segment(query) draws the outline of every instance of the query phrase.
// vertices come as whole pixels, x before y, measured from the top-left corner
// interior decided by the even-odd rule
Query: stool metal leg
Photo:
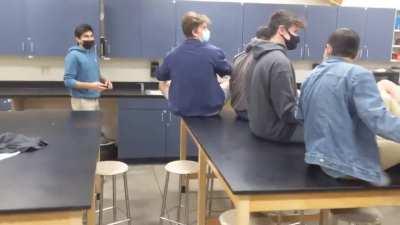
[[[304,225],[305,214],[304,210],[301,210],[300,213],[300,225]]]
[[[116,175],[112,176],[112,183],[113,199],[113,221],[115,222],[117,219],[117,214],[116,199],[116,176],[114,176]]]
[[[170,176],[169,172],[166,173],[165,182],[163,195],[161,211],[160,215],[160,219],[159,224],[162,225],[163,223],[163,219],[161,218],[165,216],[166,207],[167,195],[168,191],[169,177]]]
[[[179,175],[179,184],[178,197],[177,214],[177,221],[180,222],[181,217],[182,201],[182,193],[185,191],[183,187],[182,175]]]
[[[189,225],[189,207],[190,209],[189,202],[189,177],[187,174],[185,177],[185,187],[186,185],[185,194],[185,221],[186,225]]]
[[[100,194],[99,211],[99,220],[98,218],[99,225],[102,225],[103,214],[103,210],[104,204],[103,206],[104,201],[103,203],[104,197],[104,176],[100,176],[101,189],[100,190],[101,193]]]
[[[214,189],[214,182],[213,175],[210,170],[209,178],[210,180],[210,189],[208,199],[209,199],[208,206],[208,215],[210,218],[212,211],[213,197],[214,193],[213,195]]]
[[[130,203],[128,186],[127,179],[127,174],[126,171],[123,175],[124,186],[125,194],[126,210],[126,216],[128,220],[129,218],[128,224],[130,225],[132,224],[132,220],[130,212]]]

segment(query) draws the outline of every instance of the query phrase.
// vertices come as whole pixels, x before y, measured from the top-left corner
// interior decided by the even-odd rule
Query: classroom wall
[[[38,57],[31,59],[20,57],[14,57],[0,56],[0,80],[62,80],[63,74],[63,57],[58,57],[42,58]],[[150,62],[146,60],[118,59],[114,58],[110,60],[102,61],[101,66],[102,74],[114,81],[132,81],[139,82],[156,81],[150,75]],[[371,7],[395,7],[400,9],[400,0],[344,0],[343,5],[346,6]],[[295,4],[305,4],[328,5],[327,0],[212,0],[215,1],[240,2],[280,3]],[[297,74],[298,80],[302,82],[311,69],[312,61],[301,61],[294,64]],[[370,69],[385,68],[395,63],[367,63],[363,62],[362,65]],[[209,0],[200,0],[204,2]]]

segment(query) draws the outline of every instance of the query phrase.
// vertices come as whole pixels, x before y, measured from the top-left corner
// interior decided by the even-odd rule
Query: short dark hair
[[[270,38],[268,38],[269,32],[269,30],[267,26],[262,26],[260,27],[259,27],[256,33],[256,38],[262,39],[266,40]]]
[[[279,26],[283,25],[286,29],[288,29],[292,26],[296,26],[300,28],[304,28],[305,27],[305,23],[299,18],[294,14],[288,11],[282,10],[276,12],[272,14],[269,20],[268,26],[268,32],[265,34],[267,38],[268,39],[272,38],[276,33],[279,27]]]
[[[192,35],[193,30],[194,30],[204,23],[210,24],[211,22],[209,18],[205,15],[201,14],[198,13],[193,11],[188,11],[190,12],[185,13],[182,19],[182,24],[181,24],[184,35],[188,38],[193,37],[193,33]]]
[[[76,38],[80,38],[83,34],[89,31],[93,32],[93,31],[92,27],[88,24],[82,24],[78,25],[75,29],[74,34]]]
[[[333,56],[337,56],[354,58],[357,56],[359,48],[360,43],[360,39],[358,34],[354,31],[348,28],[340,28],[331,34],[329,38],[327,43],[331,46],[333,50],[332,53]]]

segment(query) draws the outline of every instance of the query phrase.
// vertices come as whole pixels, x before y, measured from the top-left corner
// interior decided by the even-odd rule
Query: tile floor
[[[133,225],[155,225],[159,224],[159,219],[165,176],[164,165],[160,164],[153,164],[151,165],[130,165],[128,175],[128,180],[129,192],[131,200],[131,213],[133,216]],[[379,209],[384,216],[383,225],[400,225],[400,208],[394,207],[383,207]],[[117,178],[117,195],[118,217],[120,218],[124,216],[125,205],[122,178]],[[171,175],[169,189],[168,204],[170,207],[177,204],[178,181],[178,177]],[[192,224],[196,224],[196,194],[197,184],[195,180],[190,182],[191,193],[191,214],[190,218]],[[106,180],[105,185],[105,198],[104,200],[106,207],[112,203],[112,187],[111,180]],[[216,211],[230,209],[231,205],[229,201],[221,199],[214,200],[214,207]],[[105,212],[104,219],[105,224],[111,222],[112,218],[112,212]],[[224,195],[217,183],[216,186],[216,195],[220,197]],[[176,214],[176,210],[171,210],[169,214],[175,219]],[[307,225],[313,225],[317,223],[307,223]],[[167,221],[163,223],[169,225]],[[219,214],[216,212],[215,215]]]

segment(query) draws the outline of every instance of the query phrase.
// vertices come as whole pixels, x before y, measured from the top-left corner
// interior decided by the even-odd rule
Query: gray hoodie
[[[247,101],[249,92],[247,91],[250,87],[250,83],[252,74],[252,70],[254,69],[255,61],[252,52],[253,47],[257,45],[262,42],[266,42],[267,41],[257,38],[253,38],[247,45],[245,51],[242,52],[235,56],[233,63],[233,68],[230,81],[231,103],[232,107],[237,111],[246,112],[248,108],[248,104]]]
[[[297,124],[294,114],[297,96],[296,81],[293,67],[289,59],[286,54],[286,48],[280,45],[270,42],[262,42],[252,48],[254,58],[256,61],[251,80],[249,91],[248,107],[249,125],[252,132],[257,136],[266,139],[276,141],[288,141],[295,129]]]

